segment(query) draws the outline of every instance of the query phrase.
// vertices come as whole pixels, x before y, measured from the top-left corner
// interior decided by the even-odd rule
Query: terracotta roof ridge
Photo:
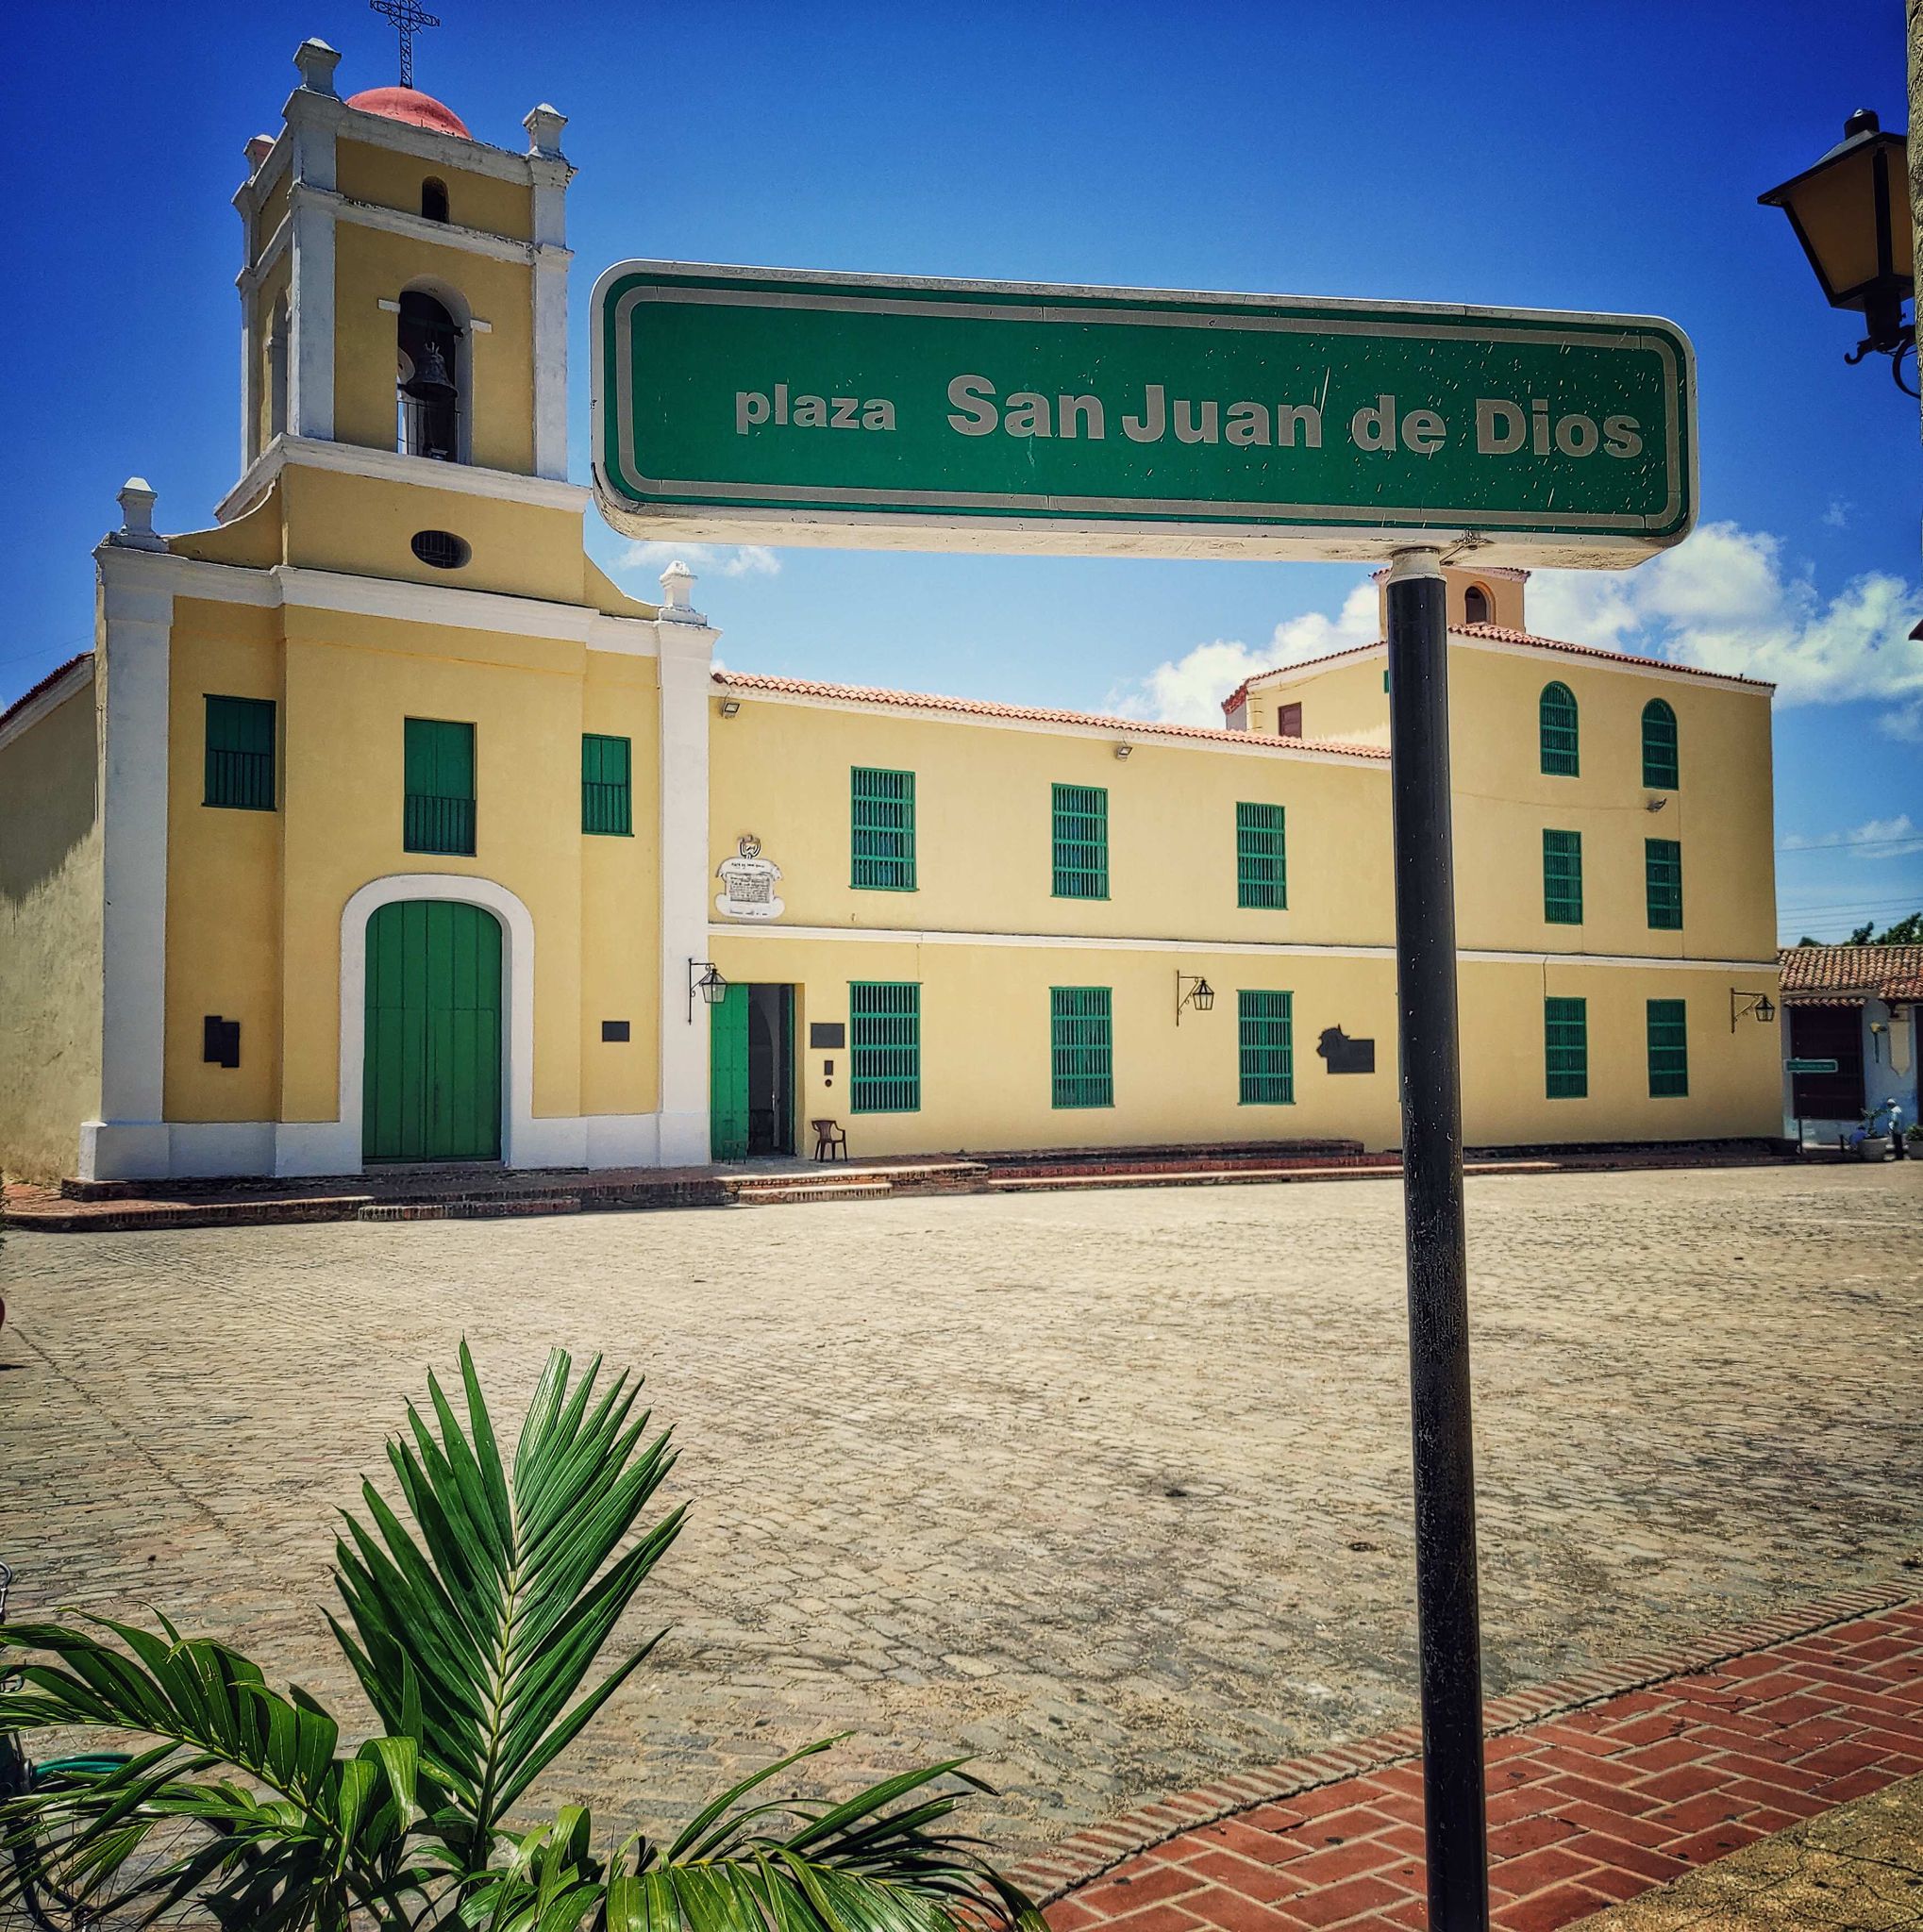
[[[776,675],[717,670],[711,674],[716,684],[866,703],[1030,722],[1063,724],[1214,742],[1227,742],[1289,751],[1310,751],[1386,760],[1387,747],[1347,741],[1322,741],[1263,736],[1225,728],[1137,719],[1112,713],[1080,712],[875,687],[851,686]]]
[[[93,653],[91,649],[75,655],[40,680],[0,711],[0,729],[36,699],[58,683],[79,665],[92,659]]]

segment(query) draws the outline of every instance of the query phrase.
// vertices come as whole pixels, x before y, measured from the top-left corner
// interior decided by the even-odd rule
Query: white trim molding
[[[297,465],[503,501],[584,513],[592,498],[589,489],[552,477],[530,475],[408,455],[398,452],[291,434],[276,437],[216,507],[216,521],[225,525],[256,507],[286,466]]]
[[[28,702],[21,704],[0,722],[0,749],[9,744],[66,701],[92,683],[96,659],[95,653],[89,652],[68,665]]]

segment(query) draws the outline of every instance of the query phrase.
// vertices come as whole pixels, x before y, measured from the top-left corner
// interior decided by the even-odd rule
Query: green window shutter
[[[1683,924],[1681,857],[1680,841],[1646,840],[1646,882],[1647,923],[1650,929],[1680,930]]]
[[[1541,771],[1547,775],[1579,775],[1579,726],[1577,703],[1571,691],[1558,680],[1546,685],[1540,696],[1539,712]]]
[[[1686,1026],[1686,1003],[1679,998],[1647,1001],[1648,1091],[1651,1097],[1686,1097],[1688,1093]]]
[[[272,811],[276,807],[276,707],[273,701],[213,695],[206,695],[204,799],[206,806]]]
[[[852,1113],[911,1112],[920,1109],[919,983],[854,982],[849,986],[850,1108]]]
[[[1086,987],[1057,987],[1051,989],[1051,1099],[1055,1108],[1108,1108],[1113,1106],[1112,989]]]
[[[1286,1105],[1294,1102],[1293,1078],[1292,992],[1244,990],[1238,992],[1240,1105]]]
[[[1550,1098],[1587,1097],[1586,999],[1551,997],[1545,1000],[1547,1096]]]
[[[1076,899],[1106,899],[1109,895],[1108,843],[1108,793],[1106,788],[1056,784],[1053,788],[1053,896]]]
[[[405,719],[405,757],[404,850],[470,856],[476,852],[475,725],[468,723],[411,718]]]
[[[858,890],[916,891],[915,776],[913,772],[855,767],[851,769],[851,885]]]
[[[1680,783],[1679,734],[1675,712],[1666,701],[1657,698],[1647,704],[1642,712],[1642,742],[1643,784],[1647,789],[1676,790]]]
[[[1287,905],[1284,807],[1272,804],[1239,802],[1236,807],[1236,835],[1238,907],[1245,908],[1285,909]]]
[[[631,741],[626,737],[582,734],[582,832],[588,835],[632,836],[631,772]]]
[[[1545,829],[1543,833],[1544,914],[1546,923],[1581,924],[1583,916],[1581,837],[1578,832]]]

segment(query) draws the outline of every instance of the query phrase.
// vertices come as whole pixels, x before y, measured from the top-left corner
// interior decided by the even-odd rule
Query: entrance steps
[[[739,1182],[729,1189],[735,1205],[752,1206],[827,1201],[885,1198],[895,1193],[894,1184],[881,1175],[856,1175],[829,1180],[785,1176]]]
[[[394,1222],[465,1219],[498,1219],[580,1212],[584,1205],[579,1194],[505,1194],[443,1200],[382,1202],[360,1206],[357,1218],[362,1222]]]

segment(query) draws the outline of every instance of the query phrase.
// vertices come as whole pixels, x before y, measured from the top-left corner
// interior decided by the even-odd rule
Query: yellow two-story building
[[[1250,679],[1212,730],[713,671],[715,637],[676,565],[656,606],[627,599],[585,556],[586,491],[568,480],[564,118],[535,108],[525,153],[481,143],[447,108],[409,88],[338,94],[333,50],[309,41],[278,132],[251,142],[243,186],[242,472],[209,530],[163,538],[138,479],[99,548],[97,643],[0,716],[0,1160],[25,1176],[314,1175],[414,1160],[622,1169],[807,1149],[813,1120],[838,1121],[855,1155],[1342,1137],[1386,1148],[1398,1141],[1384,647],[1379,644]],[[1448,572],[1465,1138],[1479,1146],[1764,1137],[1781,1127],[1777,1037],[1738,1016],[1775,983],[1769,687],[1535,638],[1525,626],[1521,572]]]

